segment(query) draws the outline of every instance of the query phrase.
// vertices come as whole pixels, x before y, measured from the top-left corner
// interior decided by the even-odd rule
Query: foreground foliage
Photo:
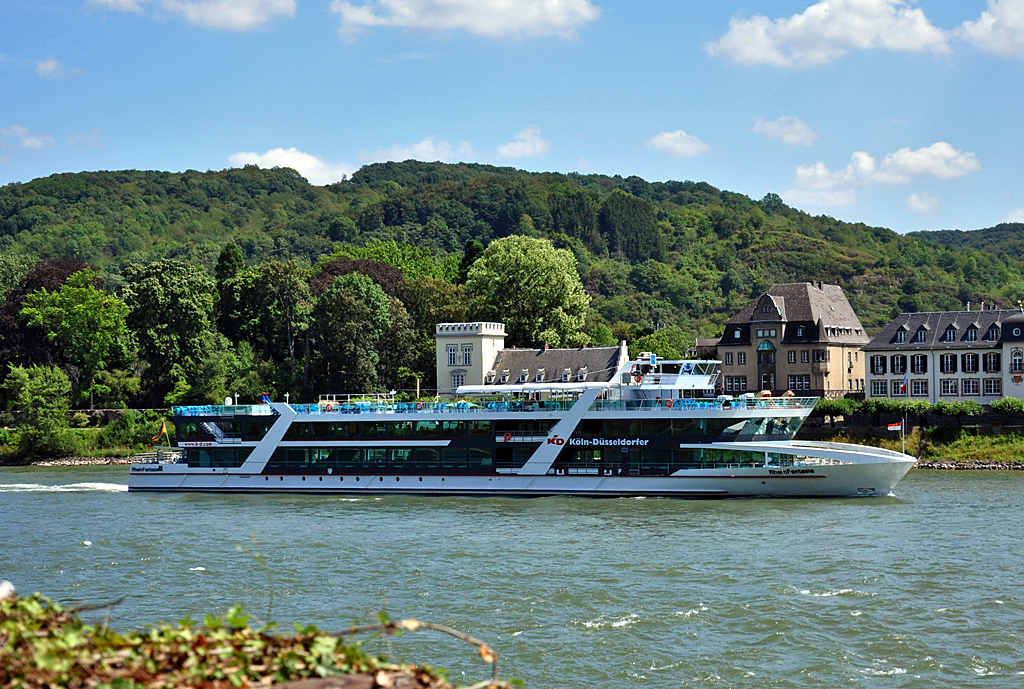
[[[444,678],[432,670],[389,663],[386,659],[368,654],[357,641],[350,643],[312,627],[299,627],[294,635],[276,635],[266,628],[253,628],[240,608],[232,608],[222,617],[207,616],[199,626],[187,619],[177,624],[161,624],[147,631],[118,633],[103,625],[84,624],[77,612],[37,594],[28,597],[0,600],[0,686],[10,689],[44,687],[108,687],[120,689],[178,687],[223,687],[264,686],[292,680],[363,673],[401,673],[414,680],[408,687],[448,687]]]

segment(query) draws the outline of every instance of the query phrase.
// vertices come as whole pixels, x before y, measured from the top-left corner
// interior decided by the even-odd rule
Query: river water
[[[893,498],[836,500],[742,500],[707,502],[649,499],[344,498],[265,495],[128,494],[126,467],[0,468],[0,579],[11,579],[22,593],[40,591],[62,601],[103,602],[128,596],[114,611],[112,625],[127,628],[223,610],[235,602],[285,628],[297,621],[337,630],[374,617],[378,611],[451,625],[491,644],[502,654],[501,675],[521,678],[530,689],[562,687],[1024,687],[1024,472],[910,472]],[[391,658],[449,668],[452,680],[469,683],[490,676],[469,645],[431,632],[417,632],[392,641]],[[370,641],[370,649],[388,652],[382,641]]]

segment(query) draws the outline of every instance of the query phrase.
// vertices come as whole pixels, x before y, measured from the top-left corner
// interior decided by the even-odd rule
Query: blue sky
[[[905,231],[948,228],[975,229],[1010,220],[1024,221],[1024,0],[824,0],[755,0],[715,2],[576,0],[0,0],[0,185],[66,171],[109,169],[207,170],[252,163],[294,166],[315,184],[329,183],[369,162],[392,159],[467,160],[540,170],[592,172],[703,182],[758,198],[771,191],[808,212]]]

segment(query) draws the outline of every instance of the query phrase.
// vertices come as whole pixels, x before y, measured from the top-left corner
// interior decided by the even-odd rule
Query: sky
[[[761,199],[769,191],[810,213],[907,232],[922,229],[975,229],[1024,218],[1024,0],[720,0],[716,2],[587,0],[0,0],[0,185],[63,172],[124,169],[217,170],[251,163],[294,167],[314,184],[331,184],[370,162],[407,159],[480,162],[544,171],[637,175],[650,181],[694,180]]]

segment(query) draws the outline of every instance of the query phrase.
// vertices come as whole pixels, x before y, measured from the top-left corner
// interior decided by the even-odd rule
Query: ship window
[[[474,420],[467,422],[470,435],[489,435],[493,434],[493,426],[491,421]]]
[[[389,437],[413,437],[413,422],[409,421],[402,421],[400,422],[389,422]]]
[[[431,437],[438,435],[439,421],[417,421],[415,424],[415,433],[416,437]]]
[[[441,425],[441,435],[444,437],[453,437],[466,435],[466,421],[444,421]]]

